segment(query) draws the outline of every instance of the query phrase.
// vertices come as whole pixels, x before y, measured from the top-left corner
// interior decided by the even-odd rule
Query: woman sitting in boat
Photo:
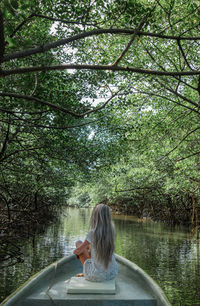
[[[91,281],[100,282],[107,280],[113,279],[117,274],[118,269],[114,253],[115,245],[115,231],[111,216],[110,210],[108,206],[103,204],[97,204],[93,209],[90,221],[91,228],[87,235],[85,242],[79,241],[76,242],[76,248],[73,253],[79,258],[83,266],[83,273],[78,274],[77,276],[84,276],[87,280]]]

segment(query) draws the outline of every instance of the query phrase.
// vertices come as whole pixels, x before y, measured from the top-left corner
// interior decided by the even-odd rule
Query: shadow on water
[[[136,263],[154,278],[164,290],[172,304],[178,306],[185,306],[200,305],[200,268],[199,264],[200,258],[200,246],[198,242],[192,239],[191,235],[186,228],[181,227],[171,228],[164,224],[141,220],[128,216],[116,215],[113,216],[117,233],[116,248],[116,253],[123,256]],[[62,257],[72,253],[77,239],[84,239],[89,228],[89,220],[91,212],[91,208],[83,208],[79,209],[67,208],[61,216],[59,222],[52,224],[41,234],[37,234],[28,240],[19,243],[25,261],[0,270],[0,301],[1,301],[23,283],[31,276],[54,261]]]

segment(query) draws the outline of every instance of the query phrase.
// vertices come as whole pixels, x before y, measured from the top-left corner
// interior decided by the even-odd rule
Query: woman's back
[[[83,265],[83,274],[87,280],[101,282],[101,281],[113,279],[116,275],[118,270],[116,261],[114,253],[115,247],[115,238],[116,236],[113,222],[112,221],[110,210],[108,206],[103,204],[97,204],[93,209],[91,218],[90,223],[91,228],[84,242],[77,242],[77,248],[74,252],[80,259]],[[88,253],[90,245],[91,255]]]
[[[108,263],[106,267],[103,261],[99,261],[97,254],[97,252],[93,243],[92,239],[94,232],[93,230],[90,230],[86,238],[87,241],[91,243],[91,258],[86,260],[83,267],[83,272],[86,279],[92,281],[101,281],[113,279],[117,275],[118,269],[117,263],[115,258],[114,251],[111,255],[109,262]]]

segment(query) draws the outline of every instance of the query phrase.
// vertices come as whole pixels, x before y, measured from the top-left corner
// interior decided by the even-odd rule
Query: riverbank
[[[192,197],[188,197],[187,201],[180,201],[180,199],[176,198],[172,200],[170,197],[158,201],[158,198],[151,202],[149,199],[137,201],[132,198],[122,198],[122,197],[113,201],[105,200],[104,203],[110,206],[114,213],[117,214],[134,215],[140,218],[149,218],[155,221],[160,221],[166,223],[170,225],[184,225],[200,231],[200,219],[199,221],[200,213],[200,207],[197,202],[196,203]]]
[[[8,219],[7,210],[0,210],[1,215],[0,226],[0,242],[1,240],[0,249],[0,259],[1,267],[14,265],[23,261],[23,255],[18,242],[25,241],[31,237],[34,237],[36,234],[44,232],[47,226],[53,222],[57,218],[58,214],[58,208],[56,213],[56,207],[45,205],[40,205],[37,210],[23,209],[25,210],[10,209],[10,215]]]

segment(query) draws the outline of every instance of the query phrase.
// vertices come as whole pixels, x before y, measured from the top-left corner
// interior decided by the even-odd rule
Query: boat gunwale
[[[124,265],[129,267],[141,277],[141,279],[147,283],[150,289],[152,294],[158,301],[158,306],[172,306],[168,299],[167,298],[164,292],[161,288],[152,277],[136,264],[133,262],[119,255],[115,254],[117,261]]]
[[[74,259],[75,257],[75,255],[70,255],[62,258],[55,262],[54,262],[38,272],[32,276],[24,283],[19,287],[4,300],[2,302],[0,305],[1,306],[6,306],[13,305],[11,304],[20,298],[20,296],[24,296],[26,292],[36,285],[39,280],[51,272],[56,271],[57,267],[58,267],[65,263]]]

